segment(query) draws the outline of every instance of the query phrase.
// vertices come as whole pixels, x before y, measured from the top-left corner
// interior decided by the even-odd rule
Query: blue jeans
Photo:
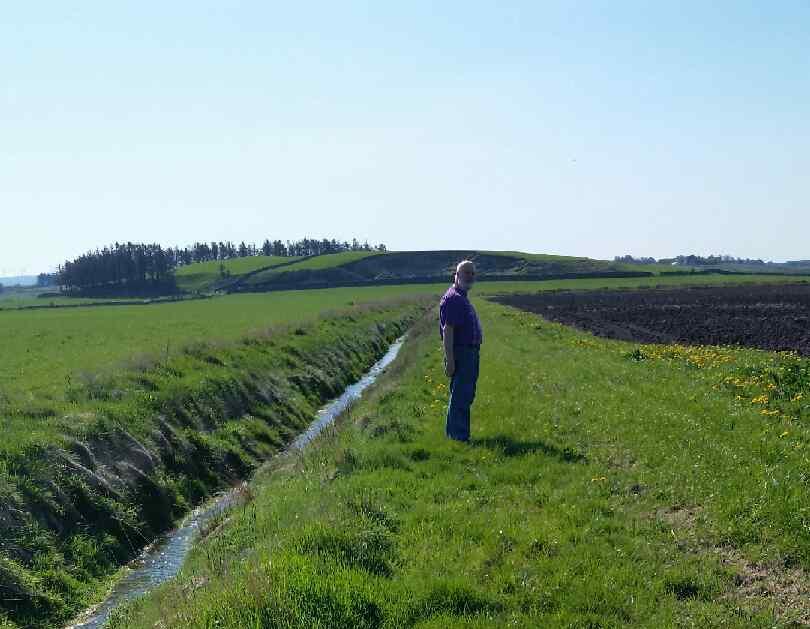
[[[446,425],[446,435],[451,438],[462,441],[468,441],[470,436],[470,409],[476,393],[476,385],[479,373],[479,345],[467,345],[454,347],[455,370],[450,383],[450,397],[447,414]]]

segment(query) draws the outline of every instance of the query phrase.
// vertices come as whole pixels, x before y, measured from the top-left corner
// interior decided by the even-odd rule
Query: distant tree
[[[679,265],[698,266],[735,265],[765,265],[766,263],[760,259],[739,258],[728,255],[720,255],[700,256],[692,254],[690,255],[680,255],[675,258],[675,262]]]
[[[2,283],[0,283],[0,292],[1,294],[4,290],[4,287]]]
[[[622,256],[615,256],[614,261],[618,263],[643,264],[654,264],[657,262],[655,258],[651,257],[643,257],[637,258],[631,255],[626,255]]]
[[[40,273],[37,277],[37,287],[43,287],[52,286],[56,284],[56,280],[57,278],[56,274]]]

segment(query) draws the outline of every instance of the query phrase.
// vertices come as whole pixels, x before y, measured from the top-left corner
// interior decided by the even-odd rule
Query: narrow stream
[[[79,619],[64,629],[94,629],[102,627],[114,609],[123,603],[138,597],[177,575],[201,525],[229,507],[234,502],[236,489],[216,497],[193,511],[186,517],[178,528],[162,536],[144,550],[140,556],[130,563],[123,575],[115,584],[105,600],[82,614]],[[391,345],[386,353],[360,380],[346,388],[341,396],[320,409],[310,427],[290,444],[289,450],[301,450],[349,407],[351,403],[360,398],[364,390],[368,388],[397,356],[405,338],[403,335]]]

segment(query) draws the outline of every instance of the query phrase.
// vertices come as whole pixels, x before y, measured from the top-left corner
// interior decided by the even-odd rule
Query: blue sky
[[[87,249],[119,240],[185,244],[198,240],[357,236],[398,249],[465,248],[509,249],[606,257],[627,253],[660,257],[682,253],[723,253],[779,260],[809,258],[810,173],[810,2],[513,2],[310,3],[234,2],[111,3],[88,0],[73,8],[62,2],[15,3],[5,8],[0,30],[0,275],[42,271]]]

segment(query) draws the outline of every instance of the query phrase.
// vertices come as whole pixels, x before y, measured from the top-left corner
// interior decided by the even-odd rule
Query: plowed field
[[[599,336],[644,343],[669,343],[735,345],[778,351],[794,350],[803,355],[810,355],[810,284],[784,284],[698,287],[670,289],[564,291],[494,296],[495,301],[536,313],[548,319],[589,331]]]

